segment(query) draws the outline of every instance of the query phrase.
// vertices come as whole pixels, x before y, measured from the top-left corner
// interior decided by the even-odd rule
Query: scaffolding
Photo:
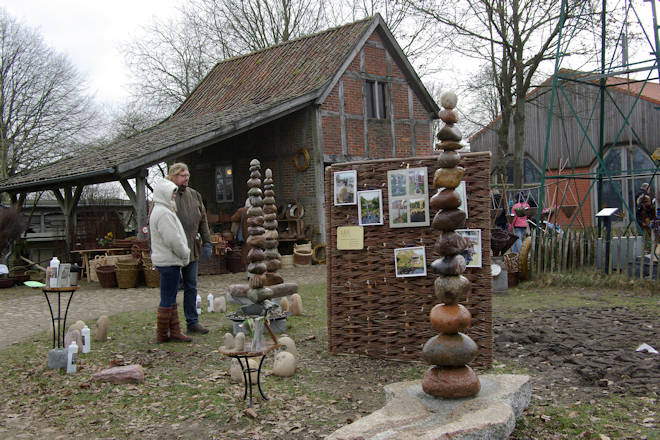
[[[604,208],[603,193],[605,187],[617,197],[623,209],[621,213],[627,221],[626,232],[632,227],[642,232],[635,219],[635,197],[630,198],[631,188],[627,188],[626,195],[623,190],[622,179],[632,179],[633,184],[644,178],[651,186],[659,170],[656,156],[652,156],[656,161],[649,161],[653,165],[643,169],[613,171],[608,169],[606,153],[609,146],[620,145],[623,134],[627,132],[629,142],[633,142],[649,154],[650,148],[632,126],[630,118],[644,93],[646,86],[652,81],[660,81],[660,61],[658,28],[656,5],[660,0],[651,0],[653,36],[649,36],[645,31],[640,15],[631,1],[624,1],[624,18],[621,29],[608,33],[608,12],[606,0],[602,0],[600,15],[601,33],[600,50],[600,68],[592,72],[572,71],[562,68],[562,62],[571,45],[572,35],[565,35],[569,30],[565,25],[565,13],[568,0],[562,0],[561,24],[552,82],[539,194],[536,224],[540,224],[543,210],[549,199],[554,198],[549,205],[553,208],[559,204],[557,190],[560,181],[565,183],[562,199],[566,197],[566,188],[577,188],[576,182],[582,180],[590,183],[587,191],[575,191],[576,204],[571,211],[565,209],[564,214],[568,219],[568,228],[572,227],[576,221],[581,222],[583,208],[596,188],[597,212]],[[576,158],[584,148],[591,150],[597,165],[594,172],[577,172],[568,160],[559,163],[556,174],[549,167],[548,157],[553,139],[551,134],[554,123],[564,124],[566,110],[569,117],[578,126],[582,136],[576,151]],[[590,109],[588,117],[584,118],[569,98],[567,90],[567,84],[578,84],[596,88],[598,105]],[[650,48],[651,58],[630,63],[627,56],[627,36],[629,21],[639,28]],[[620,126],[615,128],[616,138],[605,142],[605,123],[606,103],[619,115]],[[612,93],[612,88],[626,86],[633,102],[626,108],[619,104]],[[616,46],[610,51],[612,55],[608,62],[607,37],[616,34]],[[593,136],[589,124],[597,115],[598,121],[597,136]],[[558,105],[560,96],[568,105],[568,110]],[[601,222],[599,217],[597,236],[601,236]],[[616,60],[617,55],[622,57],[620,65]],[[660,111],[660,105],[656,105],[655,111]],[[554,187],[554,197],[549,197]],[[555,119],[555,113],[559,113],[560,117]],[[620,81],[622,76],[626,76],[625,81]],[[629,149],[632,155],[632,144]]]

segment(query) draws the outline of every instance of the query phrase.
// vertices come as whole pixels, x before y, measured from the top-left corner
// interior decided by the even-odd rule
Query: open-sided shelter
[[[74,210],[84,185],[119,180],[135,205],[139,225],[146,224],[145,168],[158,163],[184,161],[191,167],[190,185],[201,193],[211,214],[232,213],[243,205],[246,197],[249,161],[258,157],[263,167],[273,169],[278,204],[296,200],[305,207],[305,223],[314,225],[314,241],[324,243],[324,165],[341,161],[426,155],[432,151],[432,125],[439,108],[427,91],[381,17],[377,16],[283,43],[263,50],[219,62],[180,107],[165,121],[132,137],[0,182],[0,190],[16,194],[45,190],[53,190],[67,216]],[[129,185],[129,179],[135,179],[135,192]]]

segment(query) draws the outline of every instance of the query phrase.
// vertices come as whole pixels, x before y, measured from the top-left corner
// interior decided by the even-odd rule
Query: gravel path
[[[0,334],[0,350],[51,328],[50,315],[46,301],[41,290],[24,287],[11,287],[13,288],[0,290],[0,326],[3,330]],[[67,321],[69,325],[79,320],[84,320],[88,325],[102,315],[111,315],[123,312],[156,309],[159,298],[158,288],[110,289],[102,289],[98,283],[81,282],[81,287],[75,294],[71,302]],[[233,274],[200,276],[198,290],[204,298],[209,292],[215,295],[225,293],[229,284],[248,282],[245,273]],[[300,285],[321,283],[326,281],[326,265],[315,265],[280,270],[285,282],[295,282]],[[181,306],[182,293],[176,297]]]

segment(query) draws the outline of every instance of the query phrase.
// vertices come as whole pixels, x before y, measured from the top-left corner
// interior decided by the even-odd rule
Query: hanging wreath
[[[299,149],[296,153],[294,157],[294,162],[295,166],[298,171],[304,171],[309,167],[311,159],[309,152],[305,149]]]
[[[326,248],[326,244],[318,244],[313,248],[312,255],[312,260],[317,264],[325,264],[326,260],[326,256],[325,254]],[[318,254],[321,253],[321,256]],[[318,252],[321,251],[323,252]]]

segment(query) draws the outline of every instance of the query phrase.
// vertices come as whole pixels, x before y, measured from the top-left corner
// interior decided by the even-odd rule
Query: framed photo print
[[[429,215],[428,182],[427,167],[416,168],[393,170],[388,171],[388,195],[389,205],[390,227],[394,228],[401,227],[410,227],[427,226],[430,224]]]
[[[398,248],[394,250],[395,262],[395,267],[396,277],[407,277],[426,276],[427,272],[426,270],[425,249],[422,245],[417,247]]]
[[[382,190],[366,190],[357,192],[359,225],[365,226],[374,225],[383,225]]]
[[[57,287],[70,287],[70,271],[71,263],[61,263],[58,270],[57,279]]]
[[[356,193],[357,189],[357,171],[355,170],[334,172],[334,205],[355,205],[357,201]]]
[[[466,250],[462,253],[465,258],[468,268],[473,267],[482,268],[482,254],[481,231],[480,229],[457,229],[455,232],[459,234],[467,240],[468,246]]]

